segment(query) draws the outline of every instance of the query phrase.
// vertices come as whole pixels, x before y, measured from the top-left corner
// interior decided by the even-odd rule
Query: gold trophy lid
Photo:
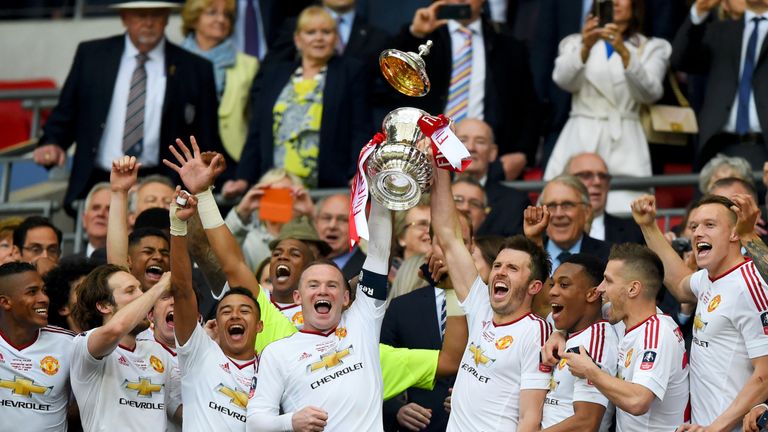
[[[388,82],[398,91],[408,96],[419,97],[424,96],[429,92],[430,86],[429,79],[427,75],[424,61],[422,57],[428,54],[433,44],[430,39],[424,44],[419,46],[419,53],[405,52],[393,49],[386,50],[381,53],[379,59],[381,71]]]

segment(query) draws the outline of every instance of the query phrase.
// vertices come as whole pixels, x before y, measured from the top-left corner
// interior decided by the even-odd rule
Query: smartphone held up
[[[594,3],[593,15],[598,18],[599,23],[598,26],[600,27],[604,27],[608,24],[614,21],[613,11],[614,12],[614,0],[595,0]]]
[[[466,4],[447,4],[440,6],[437,10],[436,15],[437,19],[467,20],[471,18],[471,9],[470,5]]]

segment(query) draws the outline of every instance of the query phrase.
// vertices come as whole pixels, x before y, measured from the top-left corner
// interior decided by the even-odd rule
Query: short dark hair
[[[62,259],[58,266],[49,271],[43,278],[46,287],[46,291],[50,301],[49,308],[49,323],[64,328],[69,328],[65,318],[58,314],[59,309],[60,309],[68,304],[71,290],[70,284],[82,276],[86,276],[98,266],[83,257],[73,257]]]
[[[115,303],[112,288],[109,287],[108,282],[109,278],[114,274],[122,271],[129,273],[129,270],[123,267],[111,264],[107,264],[96,267],[86,278],[77,289],[77,300],[72,312],[73,318],[83,330],[89,330],[103,325],[103,317],[97,308],[97,304],[105,302],[114,305]]]
[[[128,243],[129,247],[138,244],[143,238],[148,237],[159,237],[163,239],[167,242],[170,242],[167,234],[162,230],[157,228],[149,227],[144,227],[132,231],[128,238]]]
[[[255,309],[258,313],[260,319],[261,315],[261,311],[260,306],[257,299],[249,288],[239,287],[230,287],[230,289],[222,295],[223,296],[219,299],[215,309],[217,313],[219,306],[224,299],[225,298],[232,295],[241,295],[246,297],[250,299],[254,303]]]
[[[44,227],[49,227],[54,231],[57,237],[57,244],[61,247],[62,239],[62,231],[55,226],[49,219],[41,216],[29,216],[13,231],[13,239],[14,245],[20,248],[24,247],[28,231],[35,228]]]
[[[508,238],[503,242],[499,249],[499,253],[505,249],[511,249],[527,253],[530,257],[529,267],[531,271],[531,278],[529,282],[535,280],[546,281],[550,274],[551,270],[551,263],[549,255],[546,250],[531,240],[520,234]]]
[[[605,263],[594,255],[582,253],[578,253],[576,254],[572,254],[561,261],[561,265],[567,263],[571,263],[582,267],[586,276],[587,276],[592,287],[598,286],[602,281],[604,277],[605,267]]]
[[[609,261],[614,260],[623,262],[625,270],[630,273],[629,277],[636,277],[647,288],[649,297],[655,298],[663,283],[664,277],[664,269],[662,260],[648,247],[633,243],[621,243],[613,246],[609,256]]]
[[[37,272],[37,270],[33,264],[26,262],[10,262],[0,265],[0,280],[6,277],[31,271],[33,272]]]
[[[694,210],[702,206],[709,204],[718,204],[723,206],[727,209],[730,216],[733,222],[735,223],[737,219],[737,214],[730,208],[736,204],[733,201],[726,197],[718,195],[707,194],[703,196],[692,206],[689,215]]]

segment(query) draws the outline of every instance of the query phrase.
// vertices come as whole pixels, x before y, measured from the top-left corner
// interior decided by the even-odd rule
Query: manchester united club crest
[[[707,309],[710,313],[717,309],[721,302],[721,297],[720,295],[716,295],[709,303]]]
[[[152,367],[155,371],[159,373],[163,373],[165,369],[164,368],[163,362],[158,358],[156,356],[152,355],[149,360]]]
[[[625,368],[629,368],[630,365],[632,361],[633,354],[633,350],[632,348],[627,352],[625,360]]]
[[[303,315],[302,311],[298,311],[300,312],[295,313],[291,319],[292,323],[295,325],[303,325],[304,323]]]
[[[346,337],[347,333],[347,329],[344,327],[340,327],[335,330],[335,335],[340,339],[342,339]]]
[[[514,340],[512,336],[508,335],[497,339],[495,343],[495,346],[497,350],[504,350],[510,347],[512,344]]]
[[[40,367],[42,371],[46,374],[50,376],[56,375],[59,371],[60,368],[59,361],[55,358],[51,356],[45,356],[40,362]]]

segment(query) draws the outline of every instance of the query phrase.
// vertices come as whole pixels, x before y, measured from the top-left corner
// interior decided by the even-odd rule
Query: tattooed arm
[[[751,195],[737,194],[732,197],[732,201],[736,204],[732,209],[737,215],[736,231],[740,239],[741,244],[746,250],[746,255],[750,257],[764,280],[768,280],[768,245],[765,244],[755,231],[754,225],[760,215],[760,210]]]

